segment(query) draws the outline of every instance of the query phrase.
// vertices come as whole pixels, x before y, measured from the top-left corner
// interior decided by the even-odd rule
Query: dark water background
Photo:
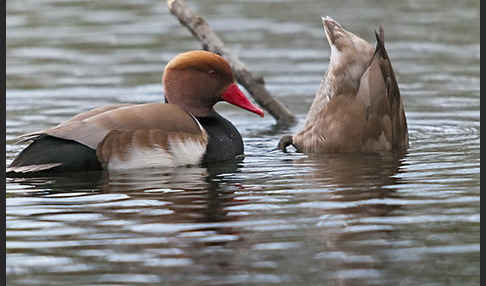
[[[222,103],[216,108],[235,124],[245,138],[246,158],[240,162],[197,168],[143,171],[105,175],[96,174],[31,180],[6,180],[7,285],[480,285],[480,1],[346,1],[277,1],[189,1],[190,6],[206,18],[227,44],[252,70],[263,75],[271,92],[297,114],[302,123],[328,62],[330,50],[320,25],[320,16],[329,15],[357,34],[374,43],[373,30],[381,24],[385,27],[386,44],[397,74],[409,124],[410,148],[405,155],[334,155],[312,156],[272,151],[281,135],[294,132],[299,126],[286,130],[275,128],[273,119],[267,115],[264,119]],[[7,165],[25,145],[13,145],[19,134],[53,126],[77,113],[106,104],[162,101],[161,73],[168,60],[181,51],[201,48],[199,44],[168,11],[165,1],[96,0],[92,1],[30,0],[8,1],[7,5],[7,136]]]

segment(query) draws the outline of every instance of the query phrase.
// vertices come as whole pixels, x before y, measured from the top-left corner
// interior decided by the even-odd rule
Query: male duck
[[[7,176],[28,176],[38,174],[50,174],[64,172],[98,170],[104,169],[115,170],[150,167],[172,167],[198,164],[231,159],[244,153],[243,143],[240,133],[231,123],[216,112],[213,107],[218,101],[225,101],[255,113],[263,117],[263,111],[252,104],[236,85],[230,66],[221,56],[205,51],[191,51],[177,55],[167,65],[162,77],[166,103],[130,104],[118,104],[98,108],[79,114],[55,127],[21,136],[22,141],[33,140],[16,158],[7,169]]]

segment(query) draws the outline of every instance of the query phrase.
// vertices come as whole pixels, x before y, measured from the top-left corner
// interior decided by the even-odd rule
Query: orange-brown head
[[[207,51],[198,50],[186,52],[178,55],[168,62],[163,74],[162,81],[164,87],[166,100],[168,103],[175,104],[187,111],[196,116],[204,116],[208,114],[212,111],[214,104],[220,101],[225,101],[255,113],[263,117],[263,111],[251,103],[235,83],[232,71],[229,65],[225,59],[218,55]]]

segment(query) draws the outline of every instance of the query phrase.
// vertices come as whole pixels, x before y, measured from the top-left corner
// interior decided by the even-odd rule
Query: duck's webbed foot
[[[293,145],[293,136],[291,135],[286,135],[282,137],[279,142],[278,145],[277,149],[279,149],[285,153],[287,153],[287,152],[286,148],[290,145]]]

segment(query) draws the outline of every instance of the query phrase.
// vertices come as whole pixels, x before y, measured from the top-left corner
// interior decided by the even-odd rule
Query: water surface
[[[93,173],[23,180],[6,180],[7,285],[89,285],[480,285],[480,70],[479,1],[313,1],[188,1],[192,8],[205,17],[226,43],[253,71],[263,75],[270,91],[297,115],[301,125],[327,66],[330,52],[320,24],[320,16],[329,15],[357,34],[374,43],[373,30],[381,24],[385,27],[386,45],[396,72],[408,117],[410,148],[406,154],[332,155],[313,156],[272,151],[283,134],[295,132],[300,125],[284,130],[277,128],[269,114],[264,119],[222,103],[216,108],[235,124],[245,139],[245,159],[236,162],[170,170],[143,170],[126,173]],[[7,165],[25,145],[14,145],[17,135],[53,126],[80,112],[105,104],[162,101],[161,73],[168,59],[183,51],[200,48],[199,42],[168,12],[164,1],[97,1],[20,0],[7,2],[7,135]]]

